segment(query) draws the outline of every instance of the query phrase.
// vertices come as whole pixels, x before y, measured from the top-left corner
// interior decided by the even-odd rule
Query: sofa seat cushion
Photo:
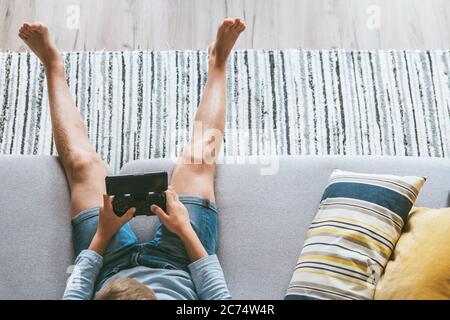
[[[71,238],[70,213],[70,194],[64,172],[57,158],[49,157],[0,157],[0,206],[1,210],[0,217],[0,299],[58,299],[62,297],[68,269],[73,263],[74,259]]]

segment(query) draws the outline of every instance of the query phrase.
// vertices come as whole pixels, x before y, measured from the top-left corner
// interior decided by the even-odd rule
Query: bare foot
[[[61,63],[62,59],[60,53],[51,40],[49,34],[48,28],[44,24],[38,23],[26,23],[22,25],[19,31],[19,36],[27,45],[37,56],[41,60],[45,67],[50,67],[57,63]]]
[[[220,69],[226,68],[228,58],[239,36],[246,28],[245,23],[238,18],[234,19],[225,19],[219,27],[217,37],[215,43],[211,46],[209,50],[210,56],[210,66]]]

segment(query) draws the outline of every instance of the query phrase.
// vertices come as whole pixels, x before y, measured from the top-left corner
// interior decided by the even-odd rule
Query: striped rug
[[[450,157],[450,51],[312,51],[302,50],[270,51],[236,51],[231,58],[229,66],[227,132],[224,150],[226,156],[274,154],[287,155],[335,154],[350,155],[393,155]],[[207,54],[201,51],[123,52],[65,53],[64,57],[69,85],[86,123],[91,141],[104,160],[116,171],[129,160],[150,158],[173,157],[180,152],[189,137],[198,103],[206,80]],[[0,154],[54,154],[44,72],[34,56],[24,53],[0,53]]]

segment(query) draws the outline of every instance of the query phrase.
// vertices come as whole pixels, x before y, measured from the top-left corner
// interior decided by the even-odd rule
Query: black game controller
[[[126,176],[106,177],[107,194],[114,197],[112,203],[115,214],[120,217],[124,215],[130,208],[136,208],[135,216],[149,216],[154,214],[150,209],[151,205],[156,205],[166,212],[166,196],[165,192],[168,188],[168,175],[165,171],[161,173],[154,173],[130,176]]]
[[[136,208],[135,216],[144,215],[149,215],[153,214],[149,208],[153,205],[159,206],[162,210],[166,211],[166,197],[165,193],[153,193],[155,194],[131,195],[120,195],[113,198],[112,204],[115,214],[120,217],[124,215],[130,208]]]

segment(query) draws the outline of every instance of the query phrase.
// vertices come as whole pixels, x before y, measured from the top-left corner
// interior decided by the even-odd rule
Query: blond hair
[[[118,279],[111,282],[99,292],[95,295],[95,300],[156,300],[155,293],[151,289],[135,280],[133,279],[127,278],[125,279]]]

